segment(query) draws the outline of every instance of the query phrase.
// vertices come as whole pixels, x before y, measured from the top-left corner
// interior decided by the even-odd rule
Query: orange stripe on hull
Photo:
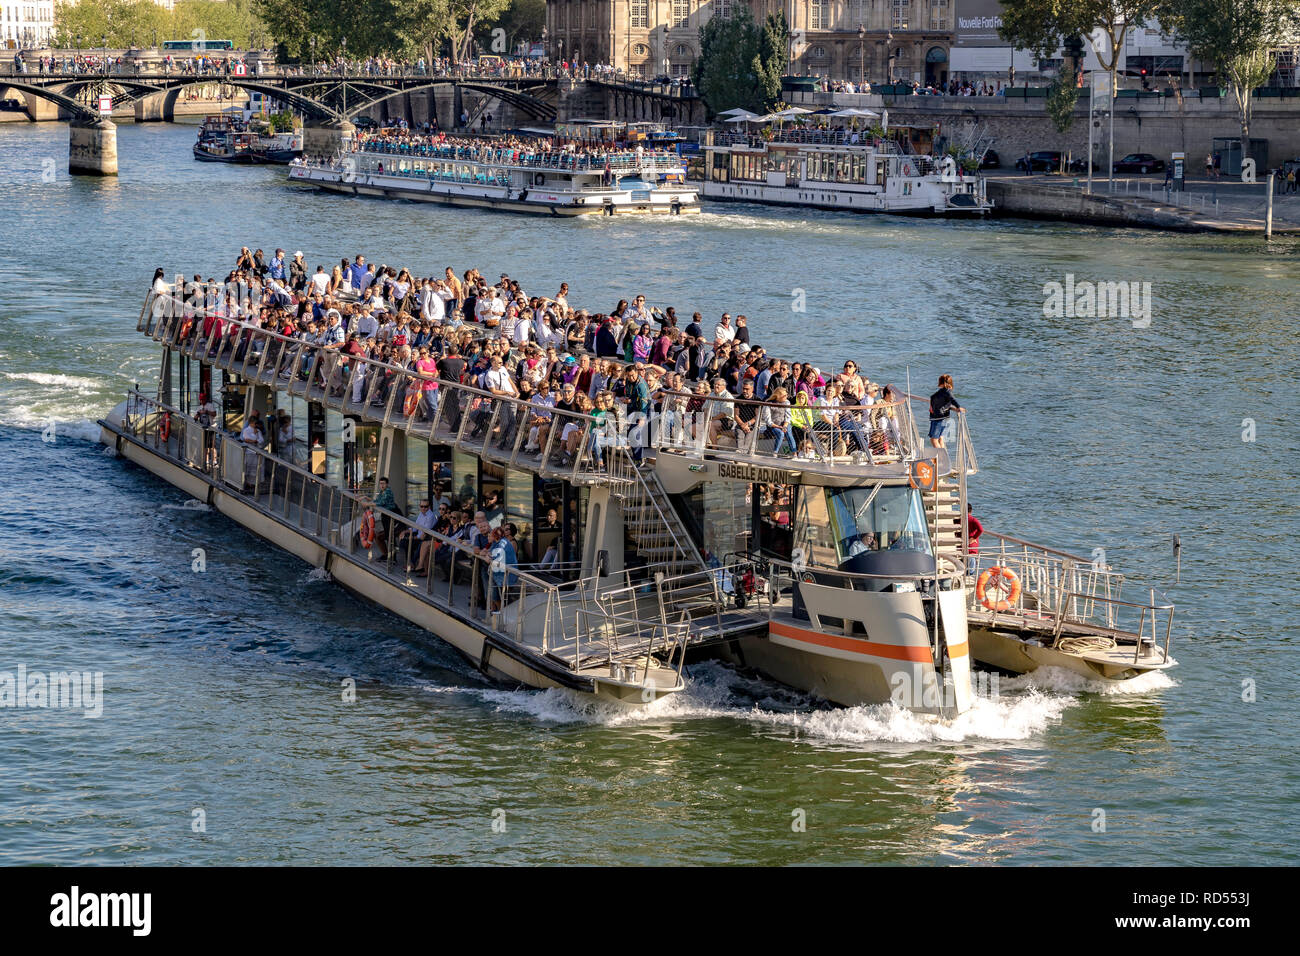
[[[932,663],[932,655],[928,646],[924,647],[890,645],[866,640],[830,634],[799,628],[776,622],[770,622],[770,631],[780,636],[799,641],[844,651],[885,658],[923,663]],[[961,653],[965,653],[964,646]]]

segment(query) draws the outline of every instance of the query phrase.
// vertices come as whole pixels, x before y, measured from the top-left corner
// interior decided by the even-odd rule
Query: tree
[[[761,31],[748,7],[738,6],[730,17],[714,16],[700,30],[701,50],[691,78],[713,113],[739,106],[757,112],[767,112],[780,97],[782,76],[786,69],[786,53],[788,33],[783,15],[769,16]]]
[[[1094,43],[1094,48],[1101,66],[1111,74],[1111,89],[1115,90],[1118,59],[1129,27],[1154,18],[1160,0],[1001,0],[1003,8],[1003,24],[997,29],[1000,37],[1015,44],[1016,48],[1029,50],[1042,59],[1054,58],[1057,51],[1065,41],[1081,37],[1091,39],[1098,31],[1107,42],[1104,50]]]
[[[759,51],[752,64],[757,78],[764,111],[770,110],[781,97],[781,81],[788,68],[788,57],[789,31],[783,10],[775,14],[769,14],[763,27],[759,45]]]
[[[1163,0],[1157,14],[1163,27],[1186,43],[1192,56],[1213,63],[1221,81],[1226,82],[1232,92],[1238,109],[1243,153],[1247,149],[1251,114],[1251,99],[1253,91],[1267,82],[1275,67],[1272,50],[1287,43],[1300,27],[1300,2],[1296,0]]]
[[[484,20],[479,34],[494,54],[512,54],[520,41],[539,40],[545,25],[546,9],[546,0],[508,0],[507,5],[494,17]],[[496,48],[496,39],[503,40],[502,50]],[[503,30],[503,34],[494,34],[497,29]]]
[[[1073,125],[1075,106],[1079,96],[1079,90],[1076,79],[1077,75],[1071,70],[1061,70],[1049,88],[1045,106],[1048,115],[1058,132],[1062,134],[1061,167],[1060,172],[1064,173],[1068,157],[1065,145],[1064,136]]]

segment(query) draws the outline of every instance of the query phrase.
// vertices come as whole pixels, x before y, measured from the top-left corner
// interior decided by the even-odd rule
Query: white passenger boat
[[[810,431],[795,459],[757,427],[744,437],[710,436],[704,418],[678,415],[628,430],[558,409],[542,445],[529,444],[528,405],[463,385],[438,381],[429,415],[412,398],[436,381],[399,367],[341,354],[235,321],[208,319],[197,304],[150,293],[137,328],[162,346],[157,387],[135,391],[101,422],[103,443],[267,540],[451,644],[486,675],[531,687],[564,687],[590,697],[638,705],[681,690],[686,653],[711,650],[840,705],[893,703],[945,719],[973,706],[967,626],[967,576],[957,539],[937,533],[946,516],[960,514],[973,459],[963,421],[954,454],[922,444],[905,401],[863,410],[871,440],[856,446],[846,430]],[[471,494],[520,527],[521,564],[505,568],[452,538],[432,533],[434,574],[412,575],[412,504],[454,490]],[[283,409],[297,436],[285,444],[272,432],[264,443],[239,440],[254,411],[264,419]],[[396,509],[373,507],[380,475],[391,481]],[[201,425],[200,397],[217,396],[215,422]],[[572,457],[561,454],[566,431],[577,438]]]
[[[777,130],[771,137],[710,131],[704,141],[705,164],[701,195],[706,199],[861,212],[921,215],[981,215],[991,209],[982,176],[963,172],[951,156],[936,160],[930,156],[906,151],[892,138],[834,130]]]
[[[365,141],[329,163],[297,161],[290,167],[290,180],[345,194],[389,198],[565,216],[637,214],[679,215],[699,212],[699,192],[685,181],[685,164],[674,151],[640,148],[595,153],[576,149],[553,149],[539,139],[535,148],[516,149],[486,138],[470,149],[459,146],[408,147]]]

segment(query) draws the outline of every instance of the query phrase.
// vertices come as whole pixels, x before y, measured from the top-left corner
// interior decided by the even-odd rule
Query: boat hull
[[[503,211],[567,217],[629,215],[688,215],[700,212],[699,202],[694,193],[687,193],[692,198],[678,202],[656,199],[642,201],[633,199],[631,193],[615,197],[610,201],[575,202],[570,196],[544,198],[553,195],[532,189],[532,197],[497,186],[405,180],[398,177],[360,174],[348,176],[296,165],[289,170],[291,181],[346,195],[425,202],[457,207],[488,208]]]
[[[1130,680],[1150,672],[1175,667],[1177,662],[1172,658],[1164,660],[1159,650],[1140,655],[1135,663],[1133,647],[1120,646],[1107,651],[1074,652],[1058,649],[1036,641],[1023,639],[1012,632],[992,628],[971,622],[969,629],[969,641],[973,658],[979,663],[1015,674],[1027,674],[1043,667],[1060,668],[1092,680],[1119,682]]]
[[[289,524],[263,513],[207,476],[168,459],[118,428],[124,405],[101,422],[100,441],[123,457],[202,502],[266,541],[286,551],[310,565],[327,571],[333,580],[355,594],[397,614],[453,647],[486,676],[503,683],[537,689],[563,688],[605,703],[639,707],[680,690],[683,685],[675,672],[651,665],[655,679],[646,683],[614,678],[593,669],[577,672],[512,646],[479,622],[434,608],[406,589],[367,571],[362,563],[344,551],[323,545]]]
[[[903,636],[908,626],[893,621],[881,629],[893,632],[887,642],[861,639],[790,622],[772,621],[766,634],[744,636],[724,646],[723,656],[737,664],[753,668],[780,683],[791,686],[843,706],[878,705],[892,702],[915,712],[952,717],[971,705],[968,690],[953,692],[935,668],[930,642],[923,627]],[[966,646],[953,640],[948,649],[956,683],[970,683]]]
[[[701,198],[711,201],[747,203],[778,206],[892,215],[921,216],[983,216],[991,210],[991,205],[955,206],[945,200],[919,202],[913,199],[887,196],[881,193],[864,191],[842,192],[811,188],[769,186],[760,184],[744,184],[705,182],[701,184]]]

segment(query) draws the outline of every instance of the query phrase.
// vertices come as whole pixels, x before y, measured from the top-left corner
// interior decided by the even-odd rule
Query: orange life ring
[[[362,516],[361,523],[358,533],[361,546],[365,548],[371,547],[375,540],[375,523],[374,516],[372,511],[367,510]]]
[[[1021,594],[1022,586],[1018,575],[1010,568],[996,566],[983,571],[976,582],[976,597],[984,608],[994,611],[1006,611],[1013,607]],[[1007,590],[1007,597],[994,601],[987,593],[991,584],[995,590]]]
[[[164,411],[161,421],[160,428],[160,437],[161,441],[165,442],[169,440],[171,425],[171,420],[169,412]]]
[[[403,405],[403,414],[408,418],[414,414],[418,405],[420,392],[409,388],[406,393]]]

